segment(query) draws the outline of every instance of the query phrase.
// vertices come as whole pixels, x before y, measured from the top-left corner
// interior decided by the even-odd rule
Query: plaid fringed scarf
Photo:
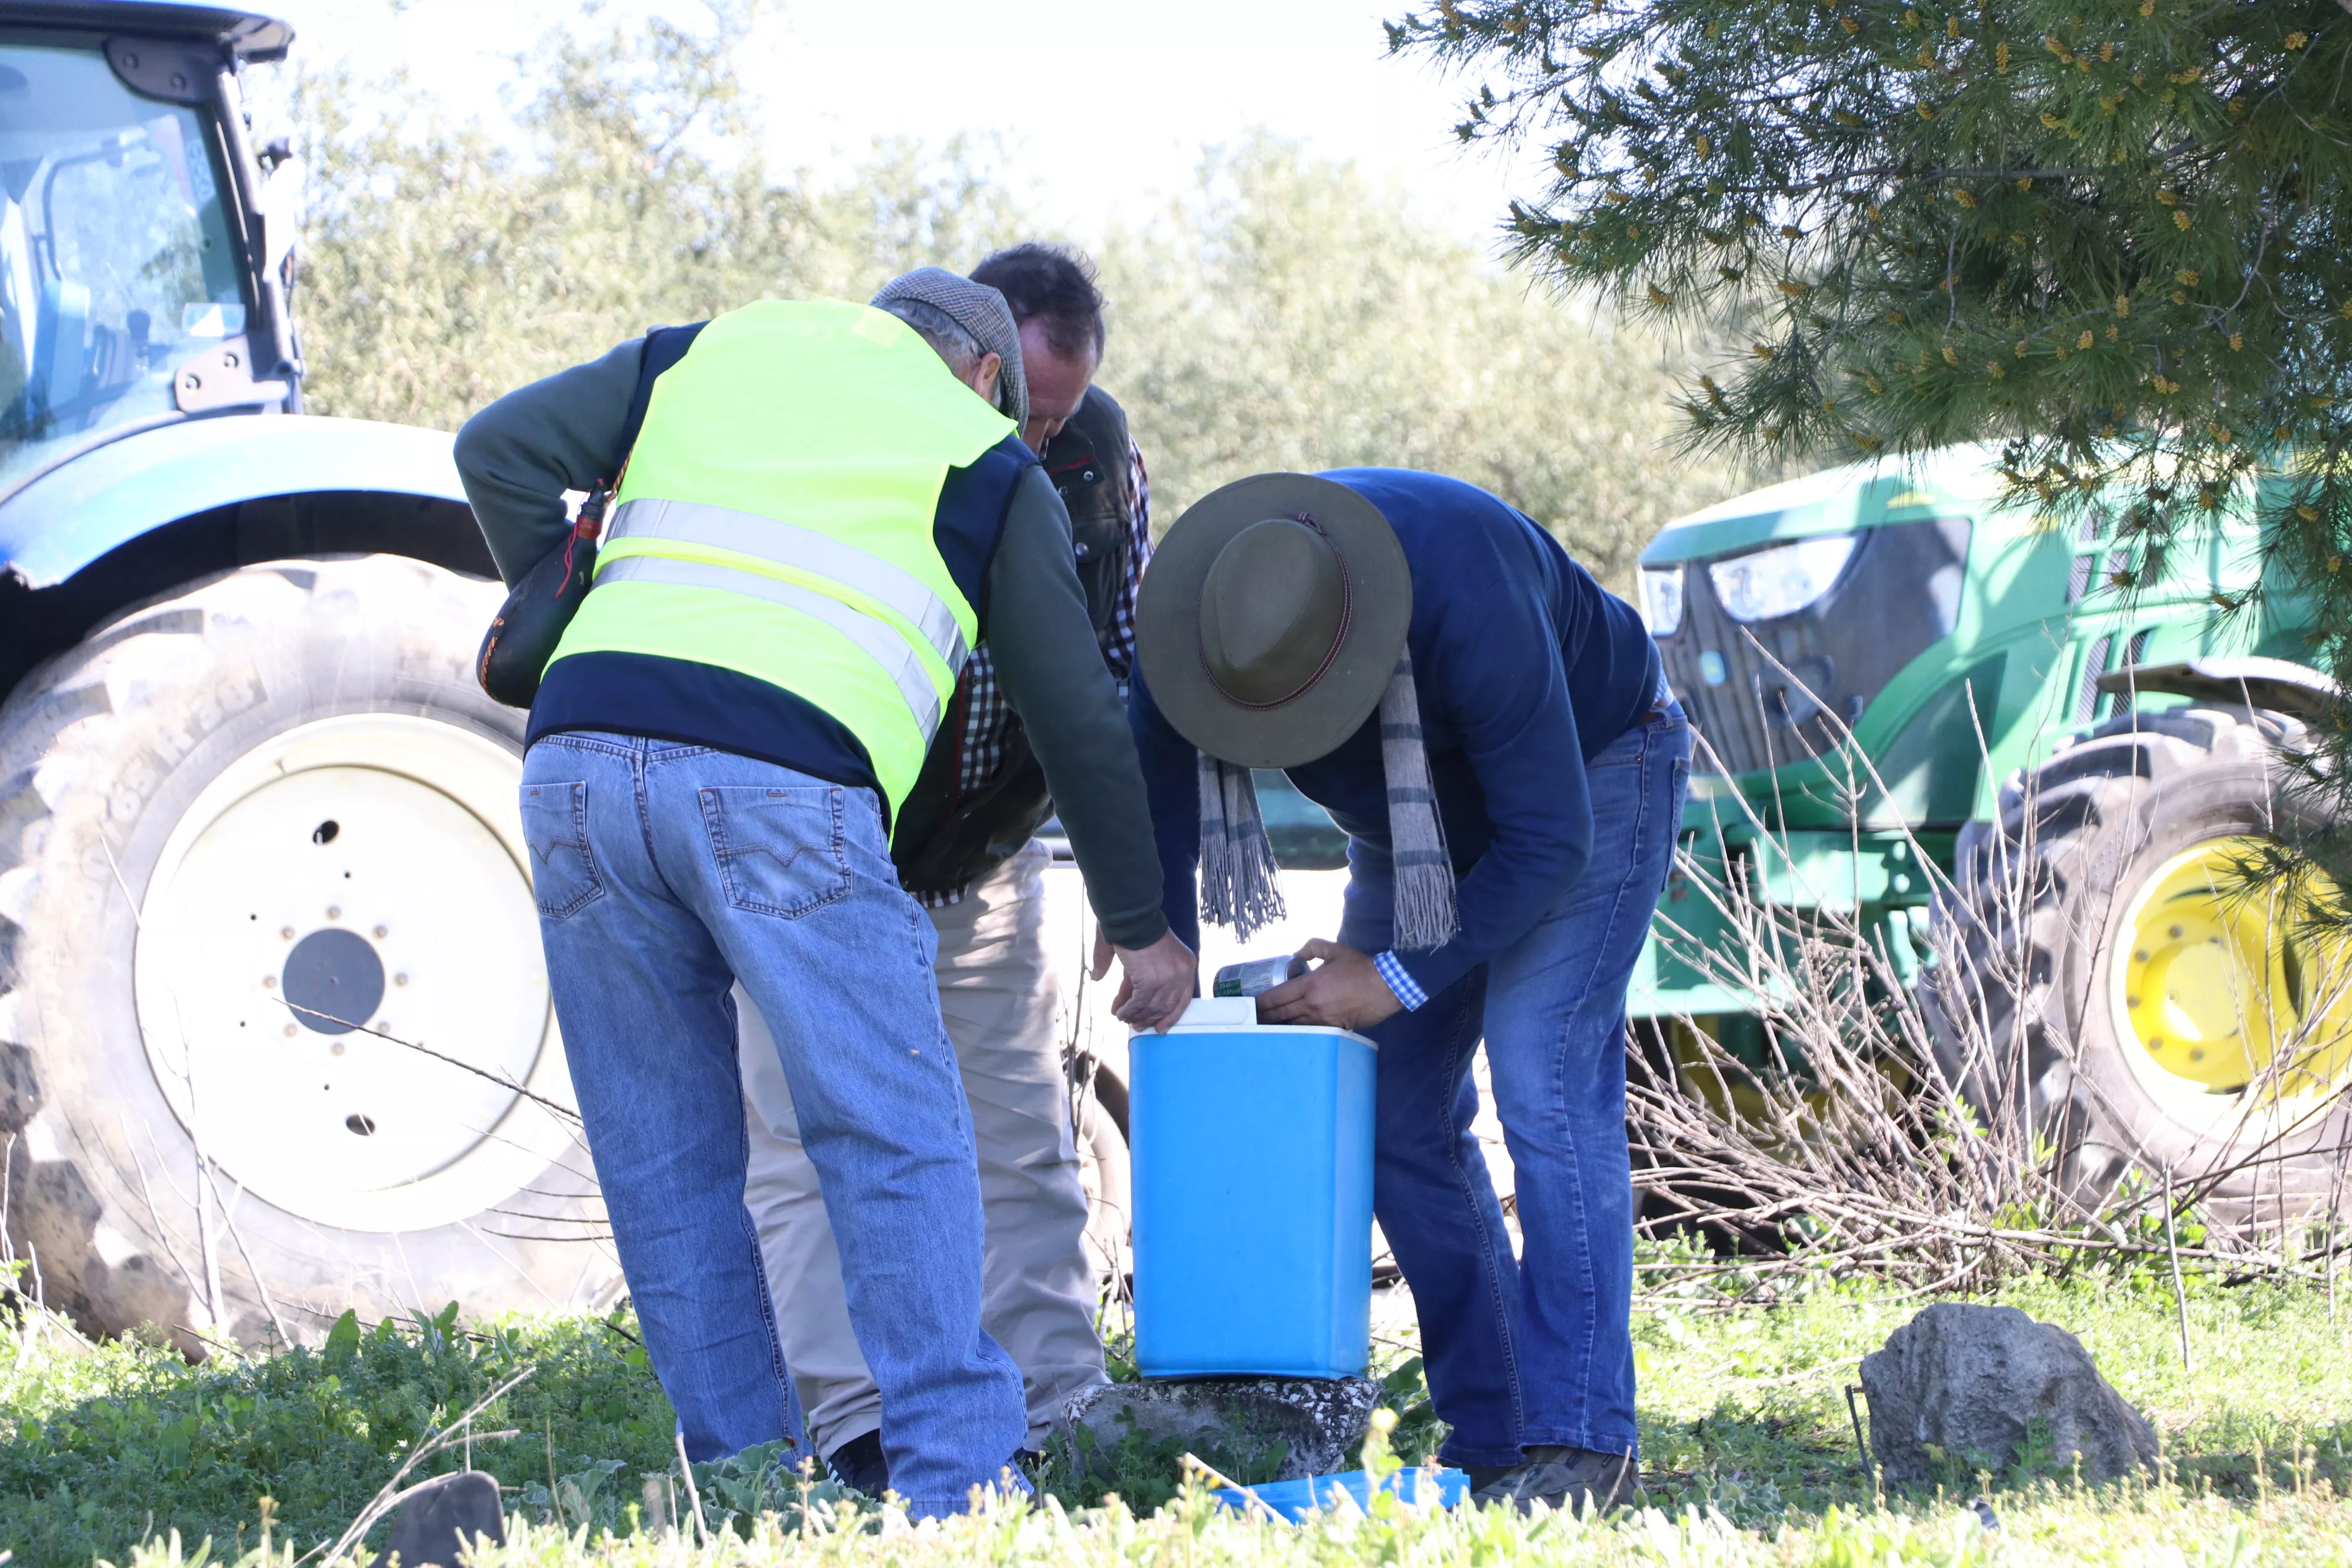
[[[1402,656],[1380,703],[1379,712],[1393,870],[1393,947],[1401,952],[1440,948],[1454,938],[1458,928],[1455,881],[1433,787],[1419,712],[1417,693],[1409,652]]]
[[[1200,914],[1210,923],[1231,926],[1243,941],[1286,912],[1278,884],[1273,851],[1264,827],[1251,770],[1219,761],[1204,752],[1200,753],[1201,858]]]
[[[1445,945],[1459,928],[1454,878],[1434,798],[1421,725],[1415,685],[1409,653],[1401,660],[1381,700],[1379,714],[1394,874],[1394,949],[1418,952]],[[1242,941],[1286,913],[1250,771],[1202,753],[1200,762],[1201,849],[1200,914],[1205,921],[1231,926]]]

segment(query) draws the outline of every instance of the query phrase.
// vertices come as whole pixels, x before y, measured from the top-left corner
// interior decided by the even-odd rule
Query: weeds
[[[475,1431],[518,1433],[433,1455],[409,1479],[469,1463],[499,1478],[519,1535],[508,1563],[772,1561],[786,1540],[898,1528],[828,1483],[804,1482],[792,1451],[776,1446],[692,1469],[712,1544],[698,1549],[667,1405],[630,1342],[592,1320],[464,1328],[446,1315],[340,1332],[335,1348],[193,1366],[167,1347],[128,1343],[72,1350],[64,1341],[0,1369],[0,1538],[18,1564],[169,1563],[168,1537],[179,1532],[184,1568],[208,1538],[215,1563],[250,1555],[260,1540],[261,1498],[275,1499],[274,1549],[298,1557],[337,1539],[416,1447],[518,1371],[532,1374],[476,1416]],[[1646,1501],[1672,1522],[1694,1509],[1711,1524],[1723,1561],[1766,1556],[1783,1531],[1826,1542],[1852,1531],[1937,1529],[1934,1489],[1893,1495],[1905,1518],[1864,1525],[1879,1497],[1857,1451],[1843,1394],[1857,1362],[1912,1311],[1897,1291],[1823,1271],[1778,1283],[1770,1308],[1666,1300],[1635,1314]],[[2278,1496],[2326,1500],[2352,1486],[2352,1370],[2318,1289],[2192,1275],[2186,1296],[2200,1370],[2184,1373],[2174,1352],[2176,1305],[2166,1280],[2021,1279],[1993,1298],[2077,1332],[2121,1393],[2158,1424],[2172,1468],[2168,1506],[2258,1510]],[[1078,1536],[1014,1534],[1052,1556],[1121,1552],[1119,1531],[1143,1556],[1178,1546],[1150,1510],[1187,1507],[1180,1451],[1113,1444],[1087,1494],[1048,1472],[1041,1508],[1068,1518]],[[2020,1505],[2073,1510],[2075,1520],[2144,1507],[2127,1491],[2074,1494],[2069,1478],[2025,1454],[1991,1478],[1991,1498],[2012,1531]],[[1385,1370],[1380,1400],[1398,1418],[1386,1441],[1401,1463],[1423,1462],[1443,1435],[1411,1357]],[[1592,1561],[1637,1561],[1647,1525],[1627,1521],[1601,1545],[1577,1531],[1529,1537],[1496,1523],[1496,1549],[1591,1552]],[[1274,1537],[1231,1533],[1202,1518],[1197,1568],[1222,1568],[1221,1558],[1291,1551]],[[1217,1470],[1251,1482],[1250,1454],[1201,1454]],[[1961,1458],[1946,1495],[1975,1496],[1977,1462]],[[2313,1517],[2352,1543],[2352,1519],[2332,1503]],[[870,1550],[838,1542],[791,1551],[852,1556]],[[960,1525],[940,1539],[982,1551]]]
[[[462,1331],[447,1311],[432,1320],[339,1324],[327,1346],[190,1366],[175,1349],[136,1340],[89,1347],[61,1340],[0,1370],[0,1540],[21,1563],[87,1563],[100,1556],[120,1563],[144,1536],[177,1527],[191,1542],[209,1537],[233,1553],[257,1540],[257,1498],[275,1499],[277,1542],[308,1551],[340,1536],[415,1448],[506,1380],[529,1370],[532,1376],[478,1413],[475,1431],[513,1430],[515,1436],[459,1442],[418,1466],[411,1481],[472,1464],[498,1472],[521,1504],[527,1482],[580,1477],[597,1461],[616,1460],[630,1477],[671,1469],[671,1415],[637,1348],[593,1318]],[[557,1510],[550,1518],[577,1527],[589,1520]]]
[[[797,1521],[761,1520],[749,1536],[721,1535],[700,1546],[648,1534],[606,1538],[516,1521],[507,1545],[474,1558],[475,1568],[737,1568],[792,1563],[812,1568],[955,1568],[1016,1563],[1044,1568],[1373,1568],[1399,1564],[1544,1564],[1546,1568],[1725,1568],[1751,1563],[1790,1568],[2004,1568],[2086,1561],[2153,1565],[2292,1563],[2339,1568],[2352,1559],[2352,1510],[2321,1486],[2234,1500],[2191,1486],[2132,1484],[2097,1490],[2047,1481],[1992,1500],[1931,1497],[1888,1505],[1843,1504],[1759,1529],[1709,1505],[1640,1507],[1605,1521],[1497,1510],[1442,1510],[1377,1496],[1367,1510],[1342,1508],[1290,1526],[1226,1507],[1197,1479],[1171,1505],[1145,1517],[1118,1502],[1072,1514],[1055,1505],[996,1504],[971,1517],[910,1529],[888,1515],[852,1507]],[[141,1549],[124,1568],[287,1568],[287,1555],[213,1553],[165,1536]]]

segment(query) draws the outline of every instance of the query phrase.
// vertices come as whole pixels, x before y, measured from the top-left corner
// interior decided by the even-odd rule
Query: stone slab
[[[1378,1384],[1362,1378],[1331,1379],[1230,1377],[1164,1379],[1108,1384],[1075,1396],[1066,1413],[1069,1426],[1090,1432],[1098,1446],[1114,1448],[1131,1431],[1159,1442],[1181,1438],[1193,1452],[1213,1463],[1211,1450],[1228,1454],[1265,1450],[1279,1440],[1288,1448],[1275,1479],[1296,1479],[1355,1468],[1378,1394]]]

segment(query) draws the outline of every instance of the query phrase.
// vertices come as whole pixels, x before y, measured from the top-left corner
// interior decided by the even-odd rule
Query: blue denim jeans
[[[961,1510],[973,1484],[994,1485],[1028,1431],[1020,1371],[980,1326],[984,1226],[969,1113],[931,978],[936,934],[922,910],[898,886],[874,796],[729,752],[605,732],[563,732],[530,749],[520,797],[551,988],[589,1143],[648,1352],[695,1460],[724,1457],[787,1434],[789,1390],[754,1227],[744,1203],[747,1143],[730,985],[739,978],[769,1023],[839,1247],[853,1329],[879,1388],[892,1480],[918,1518]]]
[[[1452,1426],[1442,1458],[1455,1465],[1516,1465],[1525,1445],[1566,1445],[1630,1456],[1637,1453],[1630,1313],[1633,1266],[1633,1191],[1625,1127],[1625,999],[1632,974],[1669,869],[1689,773],[1690,732],[1679,707],[1671,706],[1605,748],[1588,766],[1594,826],[1592,857],[1576,884],[1518,941],[1412,1013],[1400,1013],[1367,1032],[1377,1044],[1375,1213],[1415,1299],[1433,1408]],[[1470,1067],[1482,1037],[1515,1175],[1525,1260],[1517,1263],[1472,1123],[1478,1103]],[[1390,945],[1392,877],[1386,852],[1352,843],[1341,942],[1374,953]]]

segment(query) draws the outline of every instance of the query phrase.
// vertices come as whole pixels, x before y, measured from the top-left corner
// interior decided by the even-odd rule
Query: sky
[[[1234,142],[1261,128],[1402,182],[1426,215],[1482,246],[1490,240],[1513,173],[1496,156],[1461,150],[1452,135],[1462,89],[1417,58],[1387,58],[1381,20],[1406,6],[1401,0],[1255,0],[1238,7],[1103,0],[1086,6],[890,0],[886,5],[780,0],[748,40],[741,64],[774,163],[821,169],[857,158],[877,138],[908,136],[936,143],[961,132],[993,140],[1033,193],[1040,217],[1080,234],[1188,183],[1203,145]],[[398,65],[460,107],[496,106],[513,81],[509,57],[583,6],[542,0],[249,0],[297,26],[297,58],[320,65],[345,59],[371,77]],[[662,12],[688,26],[708,18],[691,1],[612,0],[607,17]]]

